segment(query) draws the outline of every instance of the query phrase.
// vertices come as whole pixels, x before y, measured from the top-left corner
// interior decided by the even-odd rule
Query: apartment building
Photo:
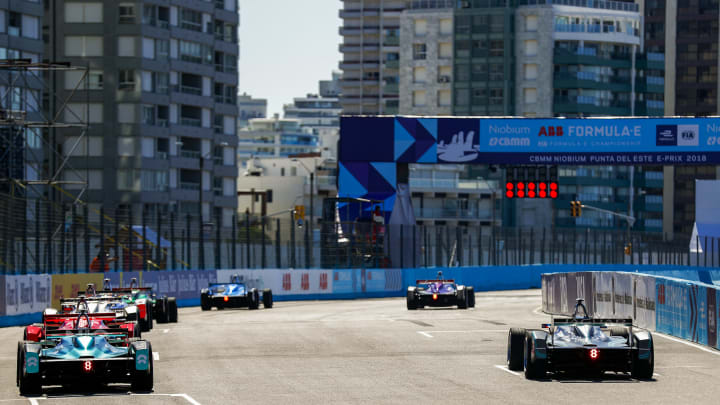
[[[89,189],[82,197],[93,205],[124,212],[130,209],[138,216],[143,210],[152,216],[170,213],[197,215],[200,211],[205,219],[220,214],[228,226],[237,206],[236,179],[238,52],[238,0],[188,0],[115,2],[58,0],[45,3],[46,58],[90,67],[88,82],[80,86],[82,95],[87,84],[88,109],[74,108],[86,115],[90,124],[88,150],[74,151],[68,163],[86,174]],[[68,94],[79,79],[76,71],[57,76],[55,90],[60,99]],[[76,136],[59,130],[63,151],[70,151]]]
[[[252,158],[283,157],[288,157],[292,155],[315,153],[319,152],[319,137],[311,132],[302,129],[301,121],[296,119],[281,119],[277,116],[272,118],[260,118],[250,119],[248,127],[238,132],[239,145],[237,150],[239,167],[246,168],[246,161]]]

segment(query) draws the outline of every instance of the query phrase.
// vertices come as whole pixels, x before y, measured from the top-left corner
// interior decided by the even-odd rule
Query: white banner
[[[613,317],[613,304],[612,306],[613,296],[612,283],[613,273],[607,272],[593,272],[595,295],[595,315],[599,317],[608,318]]]
[[[9,275],[4,277],[5,281],[5,315],[15,315],[41,312],[51,305],[51,275]]]
[[[654,330],[656,325],[656,315],[655,311],[656,301],[656,295],[655,278],[650,276],[633,275],[634,301],[634,318],[637,326]]]
[[[237,274],[243,283],[250,288],[256,288],[259,290],[266,288],[272,289],[273,295],[333,294],[333,270],[307,269],[262,269],[252,270],[244,269],[242,270],[217,270],[217,282],[220,283],[230,282],[232,276]]]

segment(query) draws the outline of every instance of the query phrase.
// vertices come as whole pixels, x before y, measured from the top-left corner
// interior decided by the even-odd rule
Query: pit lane
[[[30,399],[19,396],[15,381],[15,342],[22,336],[22,328],[0,328],[0,403],[75,404],[177,404],[280,403],[414,403],[418,402],[491,403],[552,403],[574,399],[587,403],[715,403],[720,395],[720,357],[683,342],[656,337],[656,375],[653,381],[638,381],[612,374],[602,379],[551,378],[533,382],[502,369],[505,363],[507,330],[510,326],[537,327],[550,318],[536,311],[541,303],[540,290],[477,293],[476,308],[467,310],[445,309],[406,310],[404,298],[365,300],[276,302],[274,309],[251,311],[244,309],[203,312],[198,308],[181,308],[177,324],[156,325],[152,332],[144,334],[158,354],[155,366],[155,387],[152,395],[133,395],[123,386],[111,386],[97,393],[75,392],[57,388],[46,389],[44,396]]]

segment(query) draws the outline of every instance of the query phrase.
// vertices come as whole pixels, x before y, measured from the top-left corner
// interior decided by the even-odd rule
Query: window
[[[135,90],[135,71],[131,69],[126,70],[118,70],[118,90]]]
[[[452,33],[452,20],[450,19],[441,19],[440,22],[440,34],[445,35],[451,35]]]
[[[448,42],[443,42],[445,43],[439,43],[438,47],[439,49],[439,54],[438,52],[439,58],[443,59],[452,58],[452,44]]]
[[[86,84],[83,78],[84,72],[79,70],[70,70],[65,72],[64,88],[67,90],[72,90],[77,86],[78,90],[84,90]],[[87,85],[89,90],[99,90],[103,89],[103,70],[90,70],[87,76],[88,81]]]
[[[117,117],[118,123],[132,124],[136,122],[135,108],[135,104],[122,103],[117,105],[117,111],[118,115]]]
[[[415,67],[413,70],[413,82],[416,83],[425,83],[426,81],[426,77],[427,69],[424,67]]]
[[[26,38],[39,39],[39,21],[38,17],[22,14],[22,36]]]
[[[413,105],[414,107],[421,106],[425,106],[426,104],[426,91],[424,90],[416,90],[418,91],[413,91]]]
[[[416,60],[422,60],[426,59],[426,44],[422,43],[420,44],[413,44],[413,59]]]
[[[529,15],[525,17],[525,31],[528,32],[534,32],[538,30],[538,16],[534,15]]]
[[[524,76],[525,80],[536,80],[538,76],[538,65],[536,64],[528,64],[524,65]]]
[[[22,14],[14,12],[9,12],[8,27],[8,35],[13,36],[19,37],[21,34]]]
[[[118,6],[118,16],[120,24],[135,24],[135,11],[134,4],[130,3],[120,3]]]
[[[524,91],[524,100],[526,104],[530,104],[538,102],[537,101],[537,89],[535,88],[525,88]]]
[[[87,184],[88,189],[95,190],[100,190],[103,188],[102,179],[102,170],[88,170],[87,173],[85,171],[63,170],[63,181],[74,182],[82,182]],[[82,189],[85,184],[75,183],[70,183],[65,186],[68,189]]]
[[[159,94],[169,94],[169,74],[165,72],[155,72],[153,77],[154,81],[154,90]]]
[[[235,43],[237,38],[236,32],[236,28],[235,26],[231,24],[225,23],[223,27],[223,40],[227,42]]]
[[[65,36],[65,56],[74,57],[82,57],[103,56],[103,41],[101,36]]]
[[[88,137],[70,136],[65,138],[63,145],[63,149],[67,155],[75,157],[82,157],[86,155],[94,157],[98,157],[103,156],[103,137]],[[86,146],[89,146],[89,152],[86,152]]]
[[[141,175],[142,191],[167,191],[168,187],[168,172],[159,170],[142,170]]]
[[[487,89],[483,88],[475,88],[477,89],[472,89],[472,104],[475,105],[487,105],[488,101],[488,94]]]
[[[437,92],[438,106],[450,106],[451,104],[451,91],[449,90],[440,90]]]
[[[536,56],[538,53],[538,41],[536,40],[525,40],[524,43],[525,56]]]
[[[141,123],[148,125],[155,125],[155,114],[156,114],[154,105],[143,105],[141,108]]]
[[[416,36],[423,36],[427,34],[427,20],[425,19],[415,19],[414,22],[414,32]]]
[[[103,104],[99,103],[68,103],[64,110],[64,120],[68,123],[72,123],[85,122],[87,110],[89,110],[89,118],[88,122],[93,123],[99,123],[103,122]]]
[[[132,57],[136,56],[135,47],[135,37],[127,36],[119,36],[118,39],[118,56],[125,57]]]
[[[117,171],[117,189],[123,191],[140,191],[140,172],[136,170],[130,169],[122,169]]]
[[[212,52],[210,48],[204,45],[198,43],[187,41],[180,41],[180,59],[184,61],[196,63],[212,63]]]
[[[161,60],[165,60],[169,58],[169,40],[155,39],[155,47],[156,59]]]
[[[202,13],[193,10],[183,9],[180,14],[180,27],[186,29],[199,32],[202,32]]]
[[[443,83],[450,83],[452,80],[452,67],[450,66],[440,66],[438,70],[438,82]]]
[[[223,115],[217,114],[214,117],[214,123],[213,127],[215,133],[219,134],[223,133],[224,117]]]

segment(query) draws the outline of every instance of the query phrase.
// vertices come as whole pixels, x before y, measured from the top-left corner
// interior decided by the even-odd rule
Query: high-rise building
[[[87,82],[80,86],[81,95],[87,89],[89,132],[88,150],[69,159],[69,164],[86,172],[89,189],[82,197],[93,205],[121,211],[131,208],[138,216],[141,210],[158,216],[173,210],[179,214],[203,214],[204,219],[220,214],[228,225],[237,208],[236,179],[238,52],[238,0],[190,0],[114,2],[57,0],[46,3],[45,24],[47,30],[46,57],[56,61],[66,61],[74,65],[88,65],[90,70]],[[57,74],[54,90],[61,99],[72,91],[71,83],[78,82],[77,72]],[[58,130],[64,151],[68,151],[76,138]]]
[[[246,167],[246,160],[256,157],[260,158],[273,157],[286,157],[319,152],[319,143],[318,136],[309,131],[303,131],[300,120],[294,119],[280,119],[277,115],[272,118],[259,118],[249,119],[249,126],[238,132],[239,141],[238,150],[238,161],[241,168]]]
[[[339,133],[339,117],[342,110],[338,96],[340,77],[339,73],[333,72],[333,81],[319,81],[320,94],[309,94],[305,97],[293,98],[293,104],[287,104],[283,106],[284,118],[298,120],[302,131],[317,135],[320,149],[325,157],[337,159],[337,145]]]
[[[10,179],[22,181],[29,180],[37,180],[43,175],[42,164],[44,154],[40,129],[26,127],[25,122],[42,122],[46,120],[41,112],[43,85],[36,77],[37,73],[29,73],[18,64],[29,64],[41,62],[43,58],[42,25],[43,7],[38,1],[21,0],[10,3],[0,3],[0,180],[0,193],[24,195],[29,198],[37,197],[38,188],[17,187]]]
[[[238,96],[238,106],[239,110],[238,115],[238,128],[241,129],[247,127],[249,119],[256,118],[267,118],[267,99],[256,99],[246,93],[244,93]]]
[[[394,114],[398,112],[399,54],[399,39],[400,16],[406,5],[405,0],[343,0],[343,7],[340,11],[340,16],[343,20],[343,25],[340,30],[343,40],[339,50],[344,54],[339,66],[343,72],[341,85],[342,91],[341,103],[344,114]]]

